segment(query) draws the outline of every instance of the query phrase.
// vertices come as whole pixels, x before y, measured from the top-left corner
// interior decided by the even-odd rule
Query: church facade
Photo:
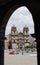
[[[5,49],[8,49],[9,47],[13,49],[18,49],[16,48],[22,49],[27,46],[36,44],[35,40],[36,39],[32,37],[29,33],[29,29],[26,25],[23,29],[23,32],[19,31],[21,32],[18,32],[16,26],[13,26],[11,29],[11,34],[7,35],[6,39],[7,38],[5,41],[5,45],[4,43],[5,47]]]

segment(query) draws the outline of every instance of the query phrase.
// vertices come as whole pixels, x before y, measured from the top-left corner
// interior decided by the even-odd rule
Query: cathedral
[[[23,29],[23,32],[19,31],[21,32],[18,32],[16,26],[14,24],[13,27],[11,29],[11,33],[6,36],[6,40],[4,41],[4,45],[5,49],[8,49],[10,47],[12,49],[18,49],[16,48],[21,49],[22,49],[27,46],[34,45],[36,45],[35,38],[32,37],[29,33],[29,29],[26,25]]]

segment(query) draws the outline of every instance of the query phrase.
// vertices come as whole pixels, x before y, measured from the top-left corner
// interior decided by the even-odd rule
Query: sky
[[[14,24],[17,28],[18,32],[22,31],[21,32],[23,31],[23,27],[27,26],[29,28],[29,32],[30,34],[34,33],[34,24],[32,15],[28,9],[29,8],[27,8],[24,6],[23,6],[19,8],[14,11],[10,17],[7,24],[5,32],[5,35],[7,35],[12,32],[11,31],[12,26],[14,26]]]

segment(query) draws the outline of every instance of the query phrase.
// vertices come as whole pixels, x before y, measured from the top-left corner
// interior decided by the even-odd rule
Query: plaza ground
[[[37,54],[35,53],[27,53],[23,55],[21,54],[17,55],[13,55],[9,54],[9,53],[8,49],[7,51],[4,51],[4,65],[37,65]]]

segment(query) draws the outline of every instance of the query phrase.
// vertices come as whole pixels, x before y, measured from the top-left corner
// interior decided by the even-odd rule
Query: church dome
[[[16,27],[14,24],[12,27],[12,30],[17,28]]]
[[[26,24],[24,28],[28,28],[28,26]]]
[[[13,24],[12,29],[17,27],[14,25]]]
[[[16,27],[14,24],[13,27]]]
[[[24,25],[26,26],[22,29],[24,30],[28,30],[29,32],[29,29],[27,25]]]
[[[23,35],[23,34],[20,30],[19,35]]]
[[[13,25],[12,28],[15,28],[17,26]]]

